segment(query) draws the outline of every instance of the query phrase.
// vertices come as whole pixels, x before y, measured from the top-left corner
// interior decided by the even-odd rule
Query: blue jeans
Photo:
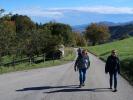
[[[83,84],[85,82],[86,78],[86,68],[82,69],[79,69],[79,78],[80,84]]]
[[[110,87],[112,87],[113,79],[114,77],[114,88],[117,89],[117,72],[113,72],[115,73],[109,73],[110,77]]]

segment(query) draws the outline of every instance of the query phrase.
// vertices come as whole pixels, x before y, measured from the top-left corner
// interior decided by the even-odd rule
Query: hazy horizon
[[[50,21],[54,21],[69,24],[73,26],[76,25],[88,24],[94,22],[109,21],[107,22],[122,23],[132,21],[133,21],[133,5],[132,0],[112,0],[109,2],[106,0],[99,0],[99,2],[96,1],[98,0],[72,0],[74,1],[68,0],[45,0],[27,0],[19,1],[19,2],[16,0],[1,0],[0,9],[5,9],[6,12],[4,13],[8,13],[10,12],[13,14],[17,14],[26,15],[30,17],[34,22],[43,23],[49,22]]]

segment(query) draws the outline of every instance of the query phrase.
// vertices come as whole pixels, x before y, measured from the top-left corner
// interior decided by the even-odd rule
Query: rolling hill
[[[126,35],[130,35],[133,36],[133,24],[129,24],[125,25],[113,26],[109,27],[109,28],[111,35],[111,39],[118,39],[128,36]]]
[[[130,81],[133,86],[133,37],[130,38],[126,39],[110,43],[100,45],[88,47],[87,49],[91,52],[92,52],[99,56],[99,57],[105,61],[106,61],[107,57],[109,56],[112,49],[116,49],[118,53],[119,59],[120,57],[121,65],[121,70],[122,74],[126,79]]]

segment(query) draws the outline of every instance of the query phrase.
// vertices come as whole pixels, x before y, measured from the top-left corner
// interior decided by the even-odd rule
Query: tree
[[[20,55],[23,55],[21,54],[26,55],[27,55],[27,48],[25,48],[29,45],[30,45],[29,48],[31,45],[30,41],[31,43],[31,39],[32,33],[34,35],[35,30],[36,32],[36,24],[34,24],[34,22],[27,16],[21,15],[15,14],[17,15],[12,15],[11,17],[11,21],[13,21],[15,23],[16,27],[16,35],[17,41],[18,45],[17,43],[17,48],[20,48],[18,50],[20,51]],[[31,47],[30,49],[32,49]]]
[[[98,25],[94,23],[91,24],[91,25],[86,28],[86,30],[85,34],[86,38],[90,40],[91,43],[92,41],[92,45],[95,45],[97,43],[103,43],[108,40],[110,36],[109,31],[107,26],[103,25]]]
[[[26,33],[26,32],[34,30],[36,27],[36,26],[32,20],[27,16],[20,15],[16,14],[17,15],[13,15],[11,18],[11,20],[15,22],[16,26],[16,32],[20,34]]]
[[[1,21],[0,26],[0,49],[1,53],[7,52],[8,51],[14,47],[15,45],[14,46],[15,42],[16,34],[15,29],[16,31],[15,23],[12,21],[8,21],[4,20],[6,21]]]
[[[0,10],[0,59],[1,61],[1,56],[6,56],[10,54],[11,56],[15,56],[19,57],[20,55],[21,59],[23,56],[28,56],[31,60],[34,56],[42,54],[47,54],[55,51],[59,49],[59,45],[62,44],[64,44],[68,46],[74,45],[76,44],[75,39],[75,34],[72,33],[72,27],[66,24],[52,22],[44,24],[44,25],[36,23],[35,23],[27,16],[21,15],[15,14],[17,15],[7,14],[1,17],[1,15],[3,12],[3,10]]]
[[[76,32],[74,32],[75,39],[77,47],[78,46],[86,46],[87,44],[87,42],[83,34]]]
[[[58,36],[60,40],[64,40],[60,42],[63,42],[63,44],[68,46],[74,44],[74,35],[73,35],[71,26],[70,26],[66,24],[61,23],[49,22],[51,23],[47,23],[43,25],[43,26],[48,28],[51,32],[52,35],[57,36]]]

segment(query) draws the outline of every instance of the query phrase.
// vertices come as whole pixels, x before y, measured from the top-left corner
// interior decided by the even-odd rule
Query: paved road
[[[91,66],[88,72],[87,73],[87,78],[85,87],[81,88],[78,88],[79,81],[78,80],[78,72],[74,72],[73,67],[75,62],[71,62],[67,64],[59,66],[57,66],[49,68],[44,68],[27,71],[22,72],[18,72],[0,75],[0,100],[133,100],[133,87],[129,85],[127,81],[125,80],[120,76],[118,76],[118,92],[116,93],[112,92],[108,89],[107,88],[109,87],[108,80],[108,75],[105,75],[104,70],[104,66],[105,64],[100,60],[94,56],[90,54]]]

